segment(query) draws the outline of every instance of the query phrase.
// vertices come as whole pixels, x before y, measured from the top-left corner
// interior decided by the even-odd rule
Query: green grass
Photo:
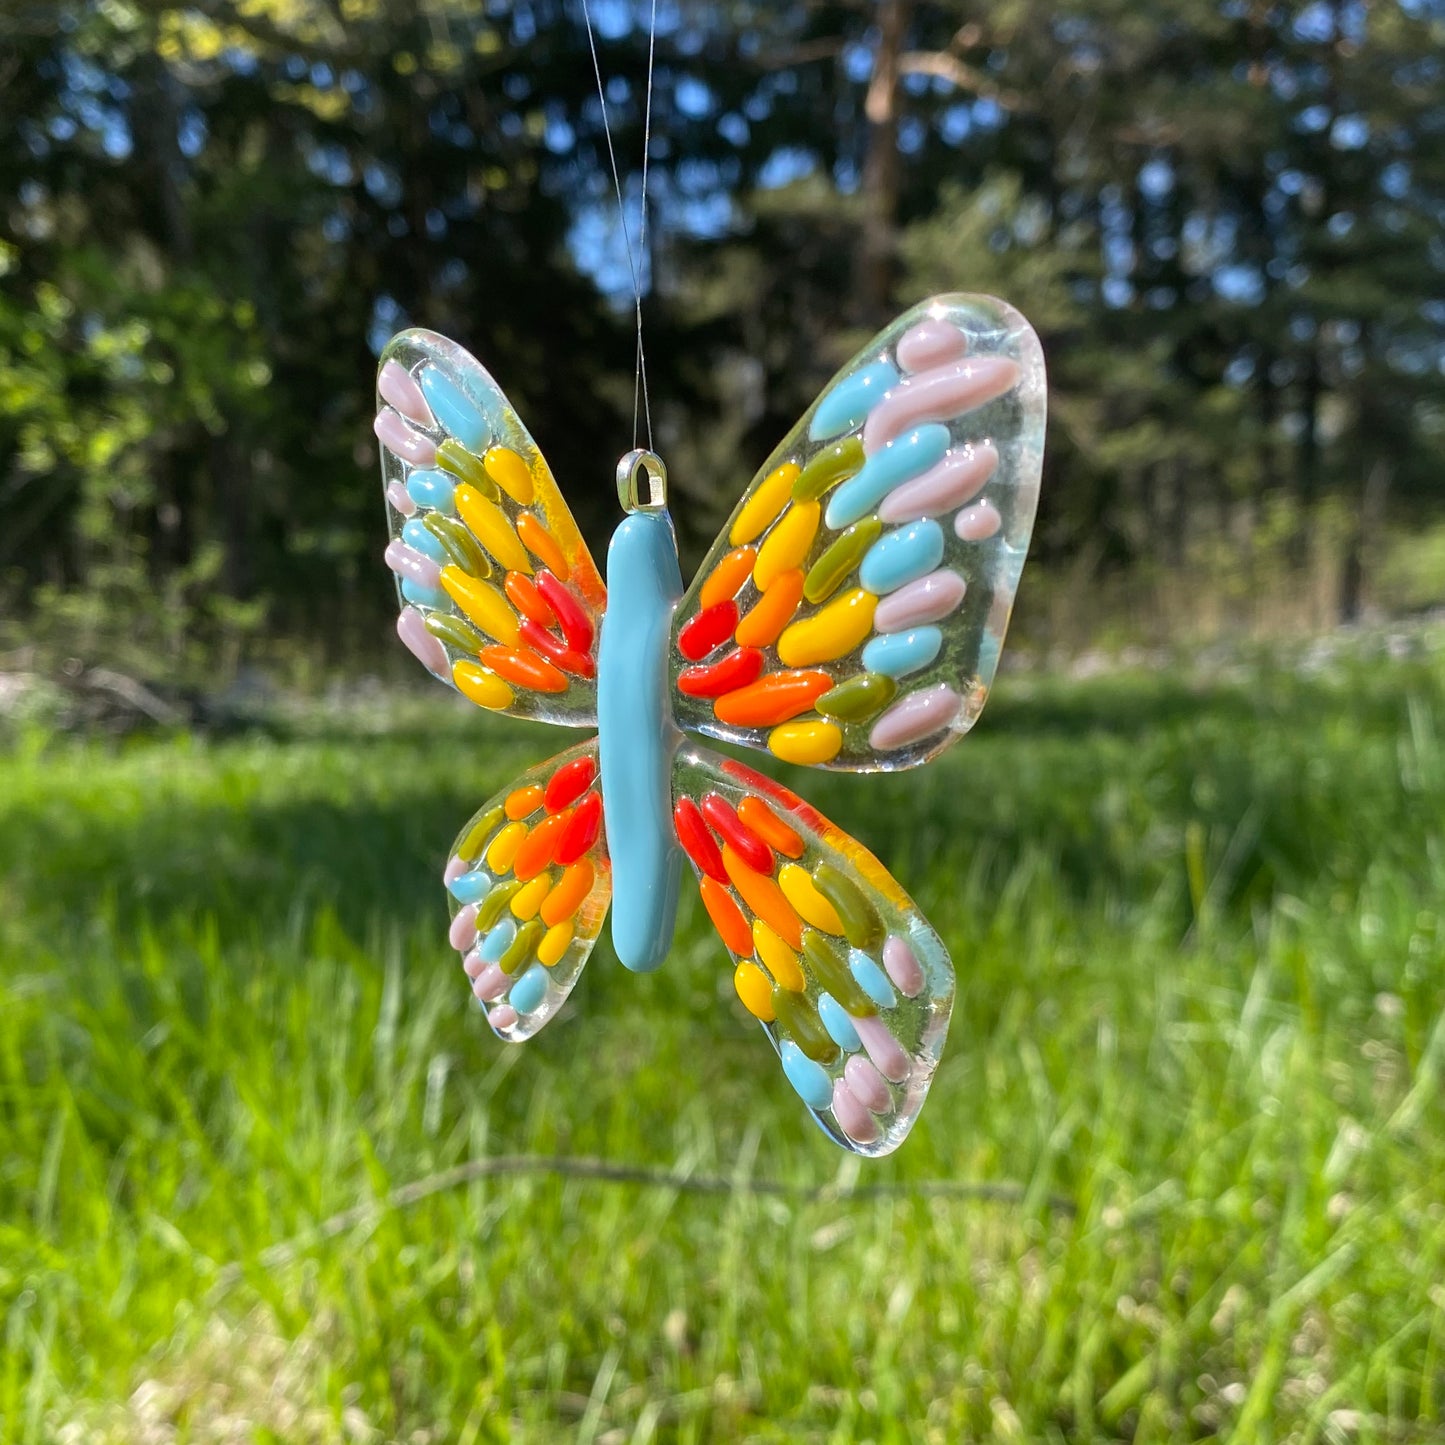
[[[977,733],[938,765],[891,779],[790,777],[833,818],[868,841],[928,912],[955,956],[960,990],[947,1052],[919,1126],[897,1156],[860,1167],[816,1132],[733,998],[724,956],[689,903],[668,968],[633,978],[601,944],[566,1014],[524,1049],[503,1046],[479,1023],[445,939],[440,863],[456,828],[484,796],[560,741],[445,707],[332,718],[229,739],[85,742],[28,735],[0,761],[0,1431],[14,1442],[867,1440],[1426,1441],[1445,1429],[1445,662],[1357,658],[1314,673],[1259,670],[1211,685],[1145,677],[1005,684]],[[470,1159],[518,1152],[588,1156],[739,1181],[721,1195],[544,1173],[470,1180],[397,1208],[363,1208],[318,1237],[321,1223]],[[1016,1197],[940,1197],[922,1187],[937,1179],[1020,1186]],[[841,1191],[777,1196],[747,1189],[757,1178]],[[848,1197],[853,1182],[894,1191]]]

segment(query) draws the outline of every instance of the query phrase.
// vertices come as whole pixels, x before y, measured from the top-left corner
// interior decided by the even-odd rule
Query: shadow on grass
[[[1082,684],[1043,683],[1000,698],[966,744],[924,770],[864,777],[772,769],[827,814],[866,843],[924,904],[968,885],[987,897],[1000,891],[1026,862],[1075,905],[1166,910],[1176,928],[1187,929],[1204,888],[1214,906],[1247,912],[1279,894],[1358,888],[1383,847],[1406,862],[1424,845],[1430,810],[1402,776],[1399,751],[1411,694],[1439,698],[1436,678],[1400,669],[1390,674],[1331,681],[1270,673],[1249,686],[1194,687],[1175,678],[1142,676]],[[110,768],[146,752],[185,745],[159,739],[82,752],[83,787],[11,806],[0,846],[9,904],[56,925],[81,918],[103,898],[124,930],[211,917],[226,932],[284,928],[299,908],[332,906],[341,918],[392,928],[443,919],[439,877],[448,845],[476,806],[522,767],[578,740],[577,731],[505,724],[448,708],[387,724],[384,715],[339,711],[211,745],[204,757],[253,778],[286,748],[314,749],[316,762],[284,789],[260,783],[253,798],[237,798],[203,778],[194,799],[178,788],[135,810],[86,809],[87,796],[103,801]]]

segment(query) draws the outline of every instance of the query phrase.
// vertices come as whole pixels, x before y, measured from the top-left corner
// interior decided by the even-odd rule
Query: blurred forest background
[[[658,3],[644,288],[657,445],[671,465],[685,549],[697,557],[753,470],[842,360],[901,307],[934,290],[992,291],[1024,309],[1044,338],[1054,385],[1044,503],[1020,631],[1035,646],[1308,630],[1445,600],[1445,239],[1445,6],[1353,0],[1139,0],[662,4]],[[218,679],[248,658],[374,663],[391,600],[371,421],[375,354],[395,329],[421,323],[457,337],[490,366],[529,422],[598,551],[613,520],[612,462],[632,441],[631,287],[581,4],[548,0],[220,0],[7,4],[0,29],[0,643],[157,677]],[[593,0],[592,12],[629,213],[638,222],[650,1]]]
[[[372,415],[376,353],[405,324],[444,330],[484,360],[527,418],[599,555],[618,514],[612,471],[633,438],[633,295],[581,0],[0,0],[0,1441],[26,1445],[332,1445],[797,1441],[1132,1445],[1439,1445],[1445,1428],[1445,0],[658,1],[644,293],[653,417],[688,561],[695,562],[757,465],[866,336],[927,292],[978,289],[1012,300],[1042,333],[1053,383],[1045,490],[1008,656],[1041,664],[1010,680],[967,745],[922,771],[791,780],[897,875],[957,960],[958,1001],[928,1107],[904,1150],[862,1170],[821,1139],[769,1057],[695,891],[685,887],[673,963],[643,979],[620,968],[605,932],[576,998],[527,1049],[502,1048],[474,1012],[447,937],[440,874],[461,819],[561,740],[453,705],[397,645]],[[629,217],[639,223],[651,0],[589,0]],[[119,740],[56,709],[104,692],[163,725]]]

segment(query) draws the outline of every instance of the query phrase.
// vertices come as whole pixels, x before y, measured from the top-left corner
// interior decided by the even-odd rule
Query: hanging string
[[[635,329],[636,333],[633,426],[633,448],[638,444],[639,401],[645,420],[648,450],[654,449],[642,324],[642,293],[639,258],[634,254],[611,129],[606,96],[588,1],[582,0],[584,19],[601,109],[605,138],[634,296]],[[637,249],[645,260],[648,228],[647,189],[656,29],[656,0],[652,0],[650,22],[644,122],[644,141],[641,174],[641,214]]]
[[[647,188],[650,141],[656,26],[657,0],[652,0],[649,28],[649,41],[644,123],[644,141],[641,174],[641,203],[639,249],[644,260],[648,257],[648,223]],[[639,380],[645,413],[649,450],[653,449],[651,421],[642,330],[641,290],[635,290],[636,344],[636,359],[634,393],[634,448],[637,444],[637,405]]]

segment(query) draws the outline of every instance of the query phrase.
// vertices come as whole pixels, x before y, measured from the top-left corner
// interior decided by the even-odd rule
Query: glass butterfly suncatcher
[[[661,463],[649,452],[631,452],[617,467],[624,517],[610,541],[605,585],[539,450],[492,377],[462,348],[427,330],[399,333],[381,357],[376,424],[392,538],[385,559],[399,580],[401,639],[429,670],[485,709],[597,731],[594,737],[528,772],[482,807],[454,843],[444,875],[453,910],[450,939],[495,1032],[513,1042],[535,1035],[570,995],[612,905],[612,936],[620,961],[637,972],[658,968],[671,946],[684,862],[692,866],[706,911],[733,960],[736,994],[775,1044],[785,1075],[825,1132],[846,1148],[873,1157],[895,1149],[917,1118],[944,1041],[954,994],[954,971],[940,939],[878,859],[782,785],[687,738],[698,733],[765,750],[787,763],[860,772],[909,768],[933,758],[977,720],[993,678],[1034,518],[1042,455],[1046,387],[1040,342],[1018,311],[992,298],[948,294],[920,304],[875,338],[843,369],[760,470],[684,593]]]

